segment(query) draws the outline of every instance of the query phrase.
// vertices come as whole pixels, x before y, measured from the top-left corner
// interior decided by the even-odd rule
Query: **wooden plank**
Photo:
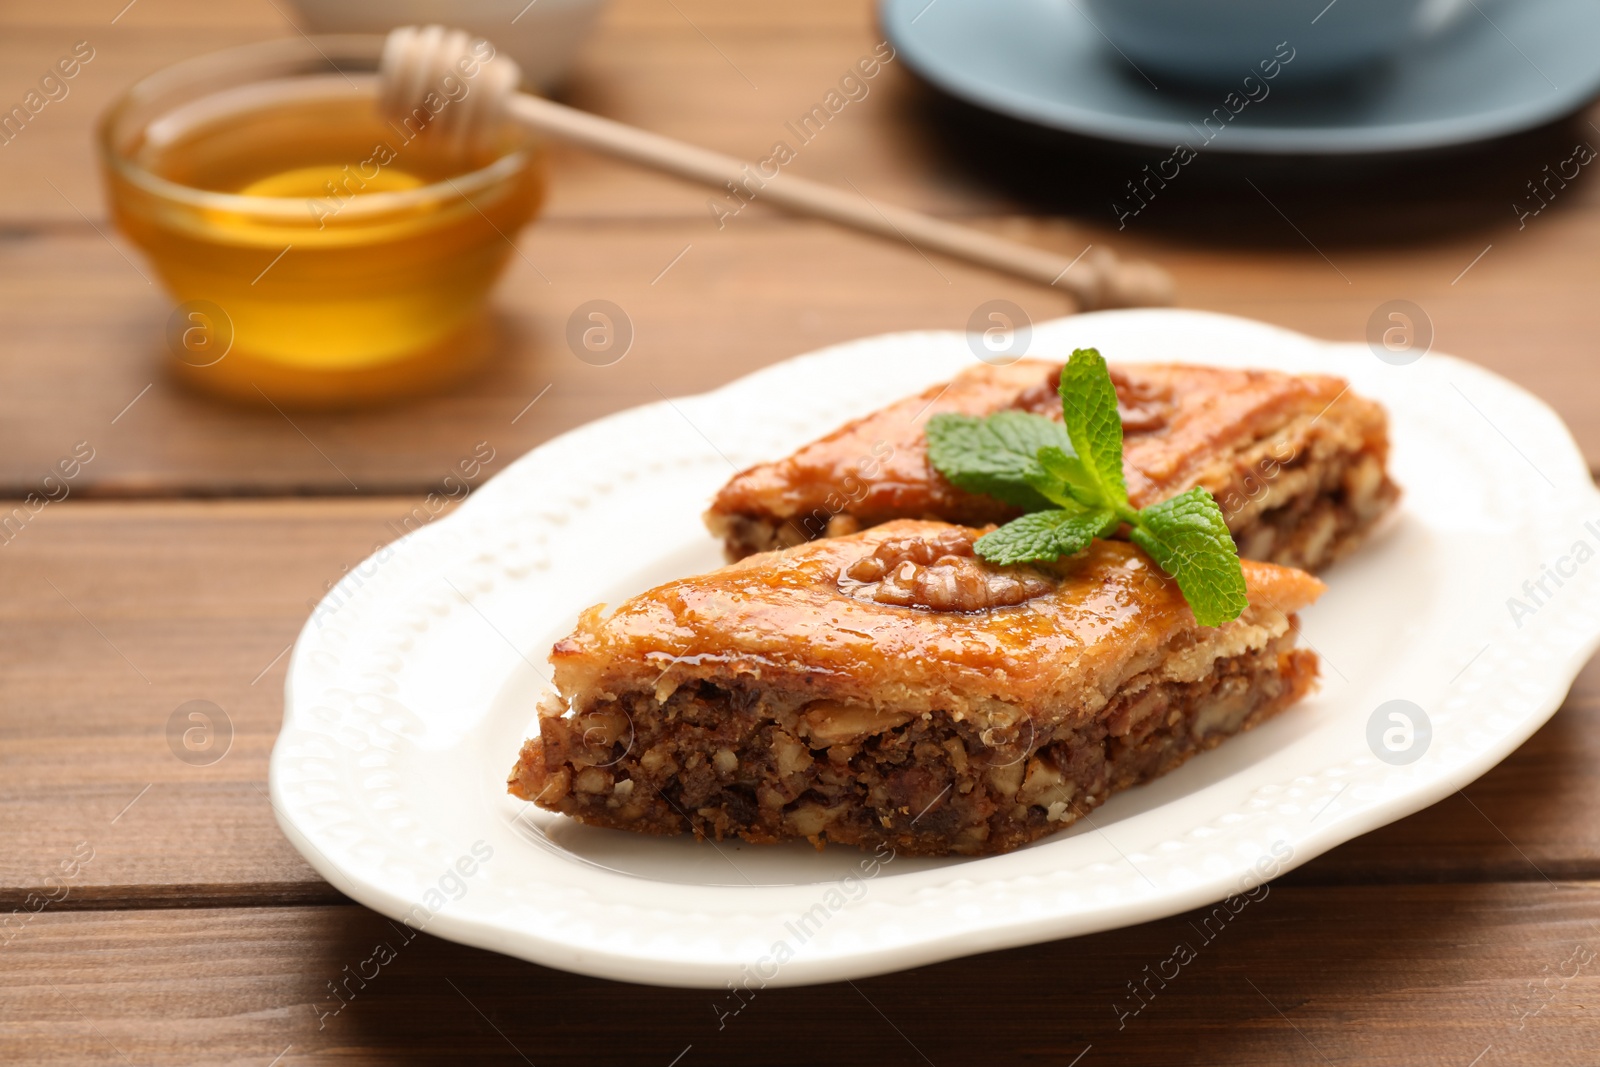
[[[162,336],[172,305],[94,232],[22,236],[0,243],[0,287],[14,296],[0,308],[0,329],[8,341],[0,359],[0,494],[22,496],[80,439],[98,450],[73,491],[106,495],[417,491],[435,485],[476,442],[487,439],[507,458],[592,418],[667,395],[698,392],[799,352],[865,335],[915,328],[961,329],[981,302],[1004,295],[1040,321],[1066,310],[1063,296],[946,261],[930,263],[911,249],[847,235],[819,223],[750,217],[720,233],[701,221],[542,224],[527,233],[495,300],[507,342],[487,373],[437,397],[372,412],[290,415],[220,404],[182,390],[162,372]],[[1340,253],[1349,286],[1315,253],[1172,250],[1134,244],[1172,267],[1187,305],[1254,317],[1334,339],[1360,341],[1379,305],[1402,296],[1423,305],[1434,323],[1437,348],[1475,360],[1520,382],[1558,408],[1592,462],[1600,457],[1600,394],[1585,368],[1596,315],[1589,250],[1600,237],[1600,215],[1528,233],[1485,257],[1458,285],[1450,283],[1483,247],[1465,238],[1436,251]],[[566,347],[566,322],[579,305],[599,296],[620,304],[635,324],[635,345],[622,362],[590,367]],[[1042,243],[1072,253],[1070,232],[1030,222],[1018,226]]]
[[[911,248],[842,235],[820,223],[751,221],[720,234],[697,221],[543,226],[529,234],[499,291],[498,304],[507,346],[486,374],[436,398],[374,412],[319,414],[243,409],[193,395],[165,378],[160,347],[171,304],[94,232],[0,241],[0,288],[13,296],[0,307],[0,332],[9,339],[0,362],[0,483],[6,495],[24,494],[81,439],[97,450],[72,489],[86,495],[408,492],[437,485],[479,441],[488,441],[506,461],[549,436],[621,408],[707,389],[783,357],[864,334],[932,326],[963,327],[977,305],[1005,291],[986,271],[950,263],[931,264]],[[567,322],[580,305],[597,297],[613,300],[631,317],[635,339],[624,360],[602,368],[581,361],[567,345]],[[1036,289],[1011,296],[1037,319],[1058,316],[1070,306],[1059,292]]]
[[[642,0],[620,0],[607,11],[594,37],[585,45],[563,97],[576,106],[745,158],[762,159],[778,139],[798,150],[793,171],[841,184],[851,179],[877,195],[904,200],[929,210],[965,212],[1000,201],[974,181],[932,174],[924,164],[929,149],[900,119],[911,80],[891,63],[812,141],[803,145],[784,125],[811,111],[881,39],[873,27],[869,2],[834,3],[793,13],[721,0],[684,0],[676,9]],[[0,174],[15,188],[0,209],[0,222],[21,228],[81,223],[80,209],[99,223],[105,214],[92,141],[95,119],[132,81],[181,59],[255,40],[292,35],[296,30],[265,0],[228,5],[225,13],[206,12],[203,5],[145,3],[109,26],[99,4],[79,4],[45,19],[0,13],[8,34],[0,42],[0,66],[18,73],[13,82],[17,101],[77,40],[89,40],[95,56],[70,84],[67,98],[47,106],[14,142],[0,150]],[[549,213],[554,217],[706,216],[706,192],[581,153],[558,151]]]
[[[342,1010],[327,988],[398,932],[318,879],[278,832],[265,798],[265,762],[281,713],[282,654],[320,590],[392,533],[415,493],[438,482],[481,440],[496,448],[491,472],[539,440],[621,407],[703,389],[808,348],[894,328],[961,328],[977,303],[1003,294],[1042,319],[1065,307],[1058,295],[771,213],[758,203],[719,233],[700,190],[568,151],[552,153],[552,199],[498,296],[506,350],[487,376],[442,396],[381,413],[288,418],[220,406],[175,390],[156,369],[168,303],[92,228],[105,222],[88,134],[95,114],[130,80],[184,56],[290,31],[275,0],[219,5],[193,0],[72,0],[0,11],[0,63],[17,98],[72,40],[92,40],[97,60],[0,158],[0,289],[0,497],[22,495],[82,440],[95,449],[70,491],[1,547],[0,914],[31,906],[61,862],[95,849],[61,901],[0,931],[0,1059],[34,1063],[559,1062],[814,1062],[826,1060],[1232,1063],[1592,1063],[1600,1041],[1592,1010],[1600,881],[1600,668],[1591,665],[1556,720],[1466,792],[1295,870],[1211,940],[1186,918],[842,985],[765,993],[733,1017],[727,995],[645,989],[570,976],[419,936]],[[1342,339],[1359,340],[1375,307],[1398,296],[1420,302],[1437,327],[1436,345],[1499,369],[1556,403],[1592,459],[1600,456],[1600,404],[1587,372],[1594,243],[1600,232],[1594,182],[1580,182],[1524,231],[1485,210],[1537,175],[1549,137],[1495,148],[1497,166],[1460,165],[1470,179],[1364,177],[1321,204],[1296,193],[1300,172],[1201,175],[1119,233],[1106,196],[1140,162],[1125,152],[1073,149],[1058,170],[1039,156],[975,152],[899,66],[801,152],[793,170],[1075,253],[1088,241],[1155,258],[1174,269],[1184,301]],[[580,106],[740,155],[757,155],[876,41],[867,0],[786,6],[727,0],[617,0],[581,59],[568,98]],[[582,365],[561,340],[572,308],[598,295],[621,302],[639,327],[635,350],[610,369]],[[222,706],[234,731],[227,756],[205,767],[179,761],[165,740],[168,717],[197,698]],[[309,493],[365,495],[349,501],[85,505],[84,497]],[[1152,980],[1182,941],[1198,954],[1174,979]],[[1217,190],[1243,175],[1259,180],[1262,202]],[[775,1046],[771,1035],[805,1028],[806,1045]]]
[[[392,534],[413,500],[304,502],[67,503],[50,505],[0,552],[7,596],[0,600],[0,770],[0,907],[18,908],[83,841],[95,856],[72,883],[65,907],[329,901],[338,897],[281,837],[265,796],[266,761],[280,722],[284,653],[308,614],[310,600]],[[1563,712],[1503,764],[1458,796],[1316,859],[1290,877],[1300,884],[1600,878],[1600,663],[1583,673]],[[192,699],[218,704],[233,727],[232,748],[216,763],[201,767],[177,759],[166,738],[168,719]]]
[[[0,173],[11,194],[0,207],[0,287],[13,296],[0,311],[0,496],[23,496],[77,440],[107,441],[75,490],[106,495],[417,491],[437,483],[471,443],[487,438],[508,456],[597,416],[668,394],[694,392],[813,347],[897,328],[963,328],[979,302],[1004,295],[1041,319],[1066,309],[1060,295],[825,226],[778,216],[757,203],[719,232],[699,189],[571,152],[556,152],[548,217],[527,232],[497,299],[507,339],[490,372],[443,395],[380,412],[284,419],[272,411],[243,411],[182,393],[160,374],[161,337],[172,303],[123,258],[145,266],[120,237],[101,238],[78,211],[105,228],[88,136],[93,115],[129,79],[184,55],[287,30],[270,2],[213,12],[202,4],[155,5],[146,0],[109,27],[98,3],[2,17],[20,26],[0,42],[0,64],[31,71],[90,26],[103,45],[68,97],[0,152]],[[1516,144],[1480,183],[1450,196],[1496,205],[1498,226],[1463,219],[1396,243],[1351,245],[1349,220],[1358,208],[1370,232],[1425,211],[1443,176],[1407,174],[1385,188],[1382,172],[1354,184],[1338,208],[1297,202],[1292,171],[1258,175],[1262,198],[1210,156],[1160,200],[1120,233],[1107,206],[1125,168],[1138,174],[1137,157],[1088,145],[1017,166],[1020,149],[956,138],[940,111],[923,117],[911,78],[891,64],[871,92],[801,152],[795,171],[940,212],[983,215],[980,224],[1075,256],[1089,241],[1158,260],[1174,272],[1183,304],[1254,317],[1332,339],[1361,340],[1377,307],[1398,297],[1417,301],[1433,320],[1437,346],[1506,373],[1556,405],[1592,461],[1600,460],[1600,399],[1585,368],[1595,327],[1593,246],[1600,236],[1595,182],[1579,180],[1550,211],[1518,230],[1507,199],[1547,156],[1548,138]],[[761,150],[874,39],[869,4],[840,1],[803,15],[724,0],[687,0],[675,8],[643,0],[619,0],[586,50],[570,95],[581,106],[739,154]],[[623,305],[638,328],[635,350],[616,368],[592,368],[574,359],[563,341],[567,319],[580,302],[602,296]],[[1022,177],[1058,174],[1069,193],[1042,202]],[[1176,223],[1218,217],[1200,245]],[[150,392],[112,428],[109,421],[149,384]],[[525,417],[512,421],[548,384],[552,391]],[[1326,182],[1311,191],[1330,204],[1338,187]]]
[[[1134,1063],[1244,1065],[1589,1065],[1600,1046],[1600,947],[1594,922],[1600,886],[1488,885],[1402,888],[1272,888],[1223,920],[1205,911],[1106,934],[970,958],[855,982],[744,993],[642,987],[578,977],[403,931],[361,908],[343,907],[39,914],[0,954],[0,1058],[35,1064],[295,1064],[526,1063],[766,1064],[865,1063]]]
[[[942,107],[933,108],[903,61],[894,61],[812,141],[802,146],[784,126],[819,103],[854,63],[880,43],[870,0],[841,0],[792,12],[731,0],[687,0],[667,6],[647,0],[615,0],[580,53],[564,97],[577,106],[736,155],[760,159],[779,138],[800,150],[793,171],[838,184],[854,180],[870,193],[938,212],[995,214],[1005,205],[1031,201],[1034,213],[1079,215],[1095,229],[1112,225],[1111,198],[1127,198],[1126,183],[1170,153],[1135,151],[1083,139],[997,140],[1002,119],[978,115],[973,138],[950,139],[960,122]],[[102,215],[90,135],[96,115],[131,81],[180,59],[251,40],[289,36],[288,5],[259,0],[209,7],[191,0],[138,4],[110,26],[99,0],[1,14],[0,64],[13,72],[14,101],[76,40],[90,40],[97,55],[72,84],[68,99],[47,106],[23,137],[0,152],[0,171],[17,185],[0,209],[0,220],[22,227],[82,221],[67,199],[98,220]],[[1431,157],[1408,169],[1366,162],[1357,171],[1258,161],[1248,171],[1275,199],[1295,192],[1275,189],[1272,176],[1315,188],[1324,207],[1342,200],[1364,233],[1392,242],[1415,238],[1419,220],[1449,230],[1439,209],[1466,191],[1473,200],[1493,202],[1492,222],[1512,224],[1511,202],[1592,130],[1580,122],[1549,147],[1538,140],[1499,144],[1466,160]],[[704,214],[704,193],[576,153],[563,153],[556,171],[551,213],[587,217]],[[1282,223],[1236,173],[1223,196],[1201,175],[1224,157],[1205,156],[1136,219],[1134,229],[1212,226],[1209,239],[1236,244],[1248,234],[1232,210],[1217,227],[1219,199],[1249,202],[1245,222]],[[1596,207],[1591,181],[1561,192],[1556,214]],[[1314,219],[1296,219],[1315,240],[1349,241],[1349,226],[1321,234]],[[1166,209],[1196,184],[1205,192],[1176,214]]]
[[[131,887],[168,885],[153,897],[329,899],[332,895],[278,831],[265,795],[266,761],[281,720],[285,651],[309,612],[307,602],[395,533],[389,523],[409,514],[414,500],[338,503],[124,505],[52,504],[0,550],[7,595],[0,606],[0,655],[6,713],[0,720],[1,867],[6,884],[37,886],[83,841],[96,853],[72,891],[83,902],[128,899]],[[218,704],[232,728],[231,748],[217,762],[204,766],[179,760],[167,740],[168,721],[179,707],[196,699]]]

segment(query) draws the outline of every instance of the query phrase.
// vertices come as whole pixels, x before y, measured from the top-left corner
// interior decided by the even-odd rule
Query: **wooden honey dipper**
[[[380,106],[391,116],[410,116],[430,91],[438,93],[447,76],[465,84],[467,71],[475,69],[469,89],[444,108],[441,134],[462,148],[489,133],[507,116],[550,137],[722,190],[748,182],[754,168],[746,162],[518,91],[520,70],[512,59],[495,53],[465,32],[437,26],[396,28],[387,37],[381,60]],[[756,198],[807,215],[972,262],[1071,293],[1079,310],[1169,304],[1172,298],[1171,278],[1151,263],[1123,261],[1104,248],[1075,260],[893,205],[868,202],[864,196],[781,172],[771,179],[762,174]]]

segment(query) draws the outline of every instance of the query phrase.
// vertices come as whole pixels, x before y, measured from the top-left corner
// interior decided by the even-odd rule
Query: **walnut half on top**
[[[1044,570],[1030,566],[1001,567],[975,557],[973,545],[981,531],[951,526],[929,536],[893,537],[880,542],[872,554],[862,557],[842,570],[839,577],[840,592],[863,601],[942,612],[973,612],[1018,605],[1056,589],[1059,579]]]

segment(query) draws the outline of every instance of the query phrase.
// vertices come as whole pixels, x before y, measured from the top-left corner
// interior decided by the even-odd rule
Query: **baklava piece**
[[[1335,377],[1171,364],[1120,364],[1111,367],[1123,423],[1125,472],[1132,503],[1136,509],[1201,485],[1217,498],[1243,557],[1318,570],[1352,549],[1399,497],[1387,474],[1387,416],[1378,404],[1348,391],[1347,382]],[[710,530],[724,541],[729,559],[852,532],[898,518],[923,518],[970,524],[1008,521],[1017,513],[998,500],[961,491],[930,466],[924,432],[928,418],[943,411],[981,416],[1005,409],[1023,409],[1061,420],[1061,405],[1056,393],[1061,364],[1022,360],[1005,367],[982,366],[846,425],[782,460],[753,467],[737,475],[719,492],[705,518]]]
[[[551,653],[556,689],[541,706],[540,735],[526,743],[508,781],[512,794],[597,827],[765,843],[801,838],[928,855],[1002,853],[1069,825],[1117,791],[1144,782],[1283,710],[1306,694],[1318,673],[1315,654],[1295,647],[1294,613],[1321,594],[1322,583],[1302,571],[1245,561],[1250,605],[1239,619],[1216,628],[1198,626],[1177,587],[1135,545],[1100,541],[1058,564],[997,567],[972,554],[980,528],[900,519],[851,536],[820,540],[665,585],[627,601],[608,617],[594,607]]]

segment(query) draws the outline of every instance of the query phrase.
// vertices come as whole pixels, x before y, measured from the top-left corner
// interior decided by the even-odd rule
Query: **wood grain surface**
[[[285,652],[303,624],[312,598],[389,537],[411,503],[393,500],[89,503],[54,504],[1,551],[11,595],[0,601],[0,678],[5,679],[6,713],[0,726],[0,908],[21,908],[82,840],[96,855],[70,883],[67,908],[339,899],[278,832],[266,793],[266,761],[281,718]],[[1294,872],[1289,879],[1303,884],[1462,881],[1600,880],[1600,667],[1599,663],[1582,675],[1562,711],[1508,760],[1449,800],[1348,844]],[[232,739],[215,761],[201,767],[176,756],[166,731],[175,711],[195,699],[218,707]]]
[[[1207,1065],[1363,1064],[1372,1067],[1514,1063],[1585,1067],[1596,1062],[1592,1007],[1600,991],[1599,893],[1594,886],[1470,885],[1312,888],[1275,886],[1224,924],[1201,911],[1106,934],[963,959],[850,983],[759,991],[742,1002],[726,991],[645,988],[570,975],[404,931],[357,906],[45,913],[5,950],[9,981],[0,987],[0,1054],[7,1062],[253,1065],[474,1063],[635,1065],[1002,1064],[1184,1064]]]
[[[150,269],[108,223],[91,143],[94,116],[130,79],[197,52],[293,31],[271,3],[230,5],[226,10],[142,0],[114,25],[98,23],[99,4],[76,3],[48,22],[35,13],[0,41],[0,64],[23,86],[76,39],[98,49],[65,100],[49,106],[0,155],[0,289],[9,297],[0,307],[0,495],[23,496],[77,440],[107,441],[76,487],[83,495],[166,496],[420,491],[437,484],[470,444],[489,436],[514,454],[599,415],[667,396],[703,391],[790,355],[875,332],[964,327],[980,302],[1005,296],[1040,321],[1068,308],[1060,293],[754,204],[719,230],[702,189],[567,149],[553,153],[549,210],[518,239],[519,250],[494,299],[502,340],[488,369],[443,395],[375,412],[295,415],[229,408],[188,394],[163,373],[164,329],[174,305],[149,279]],[[1416,301],[1431,320],[1435,348],[1482,362],[1548,399],[1568,421],[1591,460],[1600,459],[1600,408],[1585,370],[1600,317],[1590,294],[1600,211],[1588,171],[1520,230],[1511,206],[1546,163],[1566,158],[1576,138],[1599,137],[1583,118],[1463,157],[1432,157],[1368,171],[1317,163],[1311,185],[1278,163],[1203,157],[1172,190],[1118,232],[1109,202],[1143,157],[1086,143],[1038,155],[1026,175],[992,161],[1019,156],[996,124],[976,124],[935,104],[902,64],[893,63],[795,159],[793,171],[1074,255],[1090,243],[1159,262],[1175,275],[1181,305],[1249,316],[1336,340],[1363,340],[1375,309],[1394,298]],[[757,157],[876,40],[865,2],[780,14],[771,3],[634,1],[613,7],[566,94],[575,105],[740,156]],[[566,346],[566,321],[582,302],[611,299],[633,320],[635,347],[615,366],[589,367]]]
[[[1600,1063],[1600,781],[1600,667],[1590,665],[1555,718],[1499,767],[1440,804],[1331,851],[1286,876],[1212,940],[1188,917],[838,985],[764,992],[735,1015],[726,993],[654,989],[581,978],[419,935],[343,1006],[329,989],[400,933],[317,876],[279,832],[266,794],[266,761],[281,718],[285,653],[320,592],[397,531],[395,523],[482,441],[495,450],[486,477],[540,441],[614,410],[707,389],[796,353],[886,330],[963,328],[979,303],[1003,296],[1040,321],[1067,309],[1062,294],[754,205],[718,230],[703,190],[559,147],[551,152],[548,208],[524,234],[494,300],[500,349],[486,372],[441,395],[381,410],[332,414],[229,407],[184,391],[161,368],[169,301],[107,219],[91,136],[96,115],[131,81],[185,56],[295,32],[283,0],[71,0],[45,5],[0,2],[0,104],[9,108],[74,41],[91,41],[96,57],[0,156],[0,510],[11,507],[82,442],[94,451],[63,502],[49,504],[0,550],[0,1062],[25,1064],[658,1063],[1442,1064],[1457,1067]],[[1152,156],[1015,127],[940,99],[894,62],[796,160],[793,171],[1073,255],[1090,243],[1159,262],[1175,275],[1182,305],[1257,318],[1322,337],[1360,342],[1385,301],[1414,300],[1430,320],[1434,349],[1470,358],[1524,385],[1562,413],[1592,465],[1600,462],[1600,388],[1593,373],[1600,196],[1587,172],[1520,228],[1511,204],[1578,140],[1600,144],[1592,113],[1469,151],[1384,161],[1278,162],[1205,156],[1121,231],[1109,203]],[[722,151],[755,158],[878,40],[867,0],[613,0],[563,96],[571,104]],[[621,363],[590,367],[566,347],[566,321],[580,303],[598,297],[623,306],[637,338]],[[194,700],[215,706],[219,759],[179,758],[167,734],[174,714]],[[1197,957],[1164,985],[1147,977],[1186,941]]]

